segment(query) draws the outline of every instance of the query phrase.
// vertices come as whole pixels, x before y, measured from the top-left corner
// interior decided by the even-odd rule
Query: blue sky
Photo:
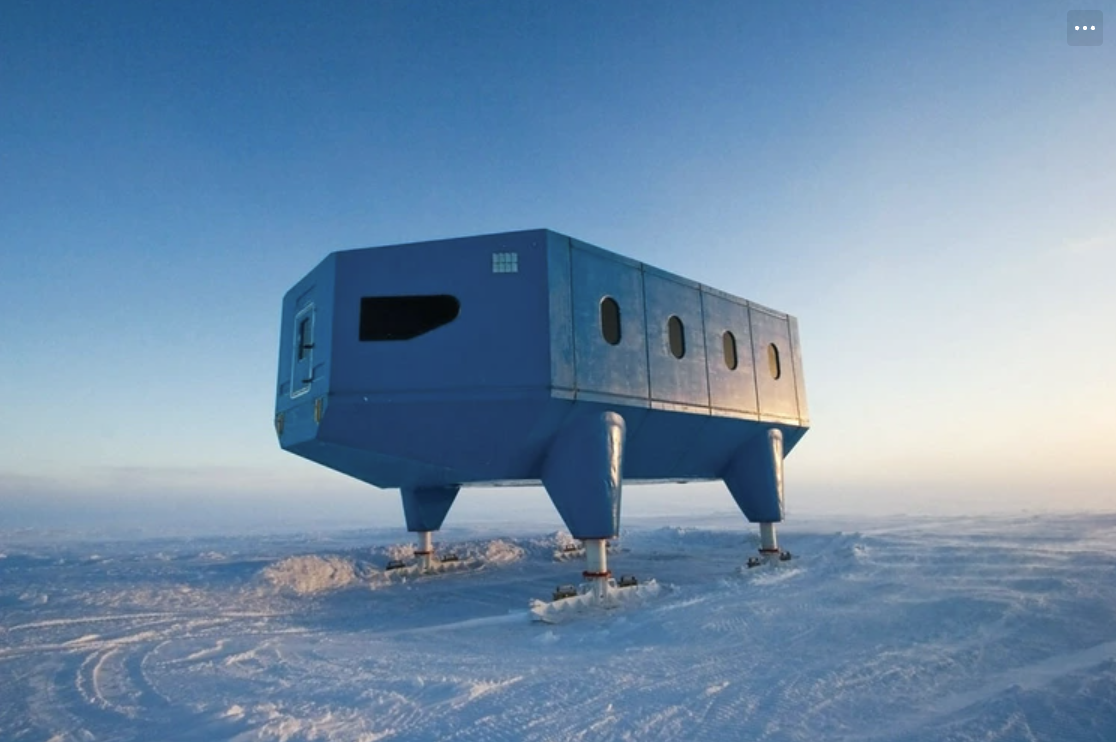
[[[279,451],[271,426],[282,293],[331,250],[535,227],[554,229],[799,316],[814,428],[788,460],[788,507],[829,512],[1111,507],[1116,488],[1116,208],[1116,37],[1099,47],[1068,47],[1065,3],[416,2],[276,3],[7,2],[0,34],[0,371],[9,382],[0,437],[0,519],[37,507],[71,513],[159,507],[203,520],[221,512],[333,512],[402,523],[398,500]],[[487,508],[550,507],[542,492],[470,493],[463,512],[484,518]],[[626,490],[626,513],[671,508],[671,492]],[[699,503],[729,509],[727,492],[698,484]],[[1116,3],[1094,5],[1116,19]]]

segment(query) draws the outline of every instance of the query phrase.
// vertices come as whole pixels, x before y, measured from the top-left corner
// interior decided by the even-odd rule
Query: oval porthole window
[[[612,345],[618,345],[621,339],[620,309],[617,302],[612,297],[606,297],[601,301],[600,308],[600,319],[602,335],[606,342]]]
[[[781,376],[781,365],[779,351],[775,344],[770,344],[768,347],[768,356],[770,373],[774,379],[779,379]]]
[[[724,360],[726,365],[729,370],[734,370],[738,367],[737,348],[735,337],[731,331],[727,331],[723,333],[723,346]]]
[[[676,358],[681,359],[685,353],[685,348],[684,329],[682,321],[676,316],[671,316],[667,322],[669,348],[672,355]]]

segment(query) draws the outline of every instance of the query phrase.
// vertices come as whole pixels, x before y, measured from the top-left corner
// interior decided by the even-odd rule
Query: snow
[[[742,517],[693,519],[678,527],[631,522],[609,556],[612,569],[658,587],[611,610],[589,605],[550,624],[532,620],[532,600],[547,601],[556,584],[578,582],[581,564],[562,550],[568,533],[471,531],[438,533],[437,549],[459,553],[465,566],[450,572],[393,576],[382,569],[392,557],[414,561],[400,531],[119,541],[0,535],[0,739],[77,740],[540,740],[876,740],[892,742],[1116,739],[1116,516],[1090,515],[998,518],[789,522],[780,532],[780,543],[797,555],[793,561],[745,568],[759,541]]]
[[[335,557],[324,557],[312,555],[288,557],[264,570],[263,575],[265,579],[277,588],[290,590],[299,595],[309,595],[351,586],[358,582],[357,569],[354,561]]]

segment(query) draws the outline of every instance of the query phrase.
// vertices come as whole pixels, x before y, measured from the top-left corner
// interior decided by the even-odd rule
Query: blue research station
[[[283,300],[275,424],[281,448],[381,488],[400,488],[407,529],[418,534],[417,554],[429,566],[433,557],[431,533],[438,530],[463,485],[543,485],[571,534],[586,545],[587,579],[607,578],[606,543],[619,533],[622,483],[722,480],[748,521],[760,524],[761,553],[780,556],[774,525],[784,519],[783,460],[805,433],[809,423],[796,318],[552,231],[533,230],[333,252],[288,291]]]

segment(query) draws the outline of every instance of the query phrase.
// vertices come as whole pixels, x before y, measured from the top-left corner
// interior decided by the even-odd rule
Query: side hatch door
[[[291,352],[291,368],[290,395],[292,399],[309,391],[313,381],[312,375],[313,371],[315,310],[314,304],[310,303],[298,311],[294,319]]]

